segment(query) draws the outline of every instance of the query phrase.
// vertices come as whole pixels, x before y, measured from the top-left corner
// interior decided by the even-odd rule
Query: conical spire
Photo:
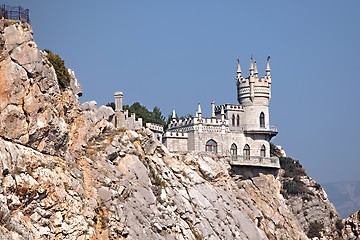
[[[176,121],[176,114],[175,109],[173,109],[172,114],[172,120],[175,121]]]
[[[237,60],[237,69],[236,80],[240,81],[241,77],[241,70],[239,58]]]
[[[271,71],[270,66],[270,56],[267,57],[266,70],[266,75],[269,76]]]
[[[239,58],[237,60],[237,73],[241,73],[241,70]]]
[[[256,63],[256,60],[254,60],[254,74],[257,75],[258,75],[258,71]]]
[[[253,69],[254,71],[254,60],[252,56],[251,55],[250,66],[250,73]]]
[[[200,102],[198,102],[198,108],[196,113],[197,113],[198,120],[199,119],[203,118],[202,117],[202,113],[201,109]]]
[[[217,117],[215,115],[215,103],[213,100],[211,103],[211,117],[213,118]]]

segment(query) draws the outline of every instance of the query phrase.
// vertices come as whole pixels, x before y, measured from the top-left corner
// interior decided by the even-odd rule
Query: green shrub
[[[286,190],[287,194],[292,195],[297,195],[307,193],[307,190],[305,184],[301,181],[298,179],[296,178],[290,181],[285,181],[283,184],[283,189]]]
[[[284,177],[290,177],[292,178],[302,176],[306,176],[305,170],[303,169],[301,164],[298,161],[288,157],[280,157],[280,164],[281,168],[285,170]]]
[[[320,238],[321,236],[321,232],[323,228],[324,227],[322,222],[318,221],[314,220],[316,221],[310,223],[307,234],[308,237],[311,238],[317,237]]]
[[[337,219],[336,224],[335,223],[336,229],[338,234],[341,235],[342,231],[342,230],[344,227],[344,225],[341,219]]]
[[[53,53],[49,50],[44,50],[48,53],[47,56],[48,59],[53,66],[55,70],[57,77],[59,85],[63,88],[65,88],[69,86],[71,78],[67,68],[66,67],[64,61],[61,57],[56,54]]]
[[[107,103],[106,106],[111,107],[115,112],[115,103],[113,102],[109,102],[111,103]]]

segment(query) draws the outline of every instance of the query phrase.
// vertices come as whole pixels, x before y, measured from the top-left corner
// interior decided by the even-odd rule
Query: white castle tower
[[[258,76],[258,72],[255,59],[251,58],[250,65],[250,75],[247,77],[243,77],[241,74],[241,70],[239,60],[238,62],[237,77],[236,75],[238,101],[243,107],[246,118],[241,122],[246,129],[259,128],[269,129],[269,105],[271,97],[271,78],[270,59],[268,56],[266,64],[265,76],[261,77]]]

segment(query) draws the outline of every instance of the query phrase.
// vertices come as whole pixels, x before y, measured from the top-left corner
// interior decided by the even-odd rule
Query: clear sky
[[[360,180],[360,105],[360,0],[340,1],[290,1],[286,0],[272,1],[243,1],[189,0],[177,1],[161,0],[145,1],[127,0],[90,1],[78,0],[47,1],[39,0],[26,1],[10,0],[0,4],[19,5],[29,8],[35,39],[40,49],[49,49],[61,56],[68,67],[74,69],[84,93],[81,102],[96,100],[100,106],[113,100],[113,93],[120,89],[124,94],[124,105],[137,101],[151,109],[158,105],[166,117],[174,107],[179,115],[194,114],[199,101],[202,105],[203,115],[210,116],[210,103],[213,99],[217,103],[237,103],[235,79],[236,59],[240,58],[243,74],[247,74],[251,55],[257,60],[260,75],[264,75],[266,56],[271,55],[272,80],[271,123],[278,126],[279,134],[273,139],[274,143],[283,146],[288,155],[300,160],[310,176],[322,183],[337,181]]]

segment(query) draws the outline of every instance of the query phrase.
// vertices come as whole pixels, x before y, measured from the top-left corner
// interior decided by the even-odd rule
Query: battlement
[[[20,6],[14,6],[0,5],[0,19],[3,18],[3,19],[16,20],[24,21],[25,22],[30,23],[29,13],[29,9],[25,9]]]
[[[252,57],[250,63],[250,73],[248,77],[243,77],[241,72],[239,60],[238,63],[238,67],[236,79],[237,82],[238,98],[239,103],[247,106],[254,103],[262,105],[268,105],[271,97],[271,77],[270,62],[269,64],[270,57],[268,57],[266,65],[265,76],[259,77],[258,71],[257,69],[256,62]]]
[[[164,130],[162,125],[154,123],[146,123],[146,127],[150,129],[150,130],[154,132],[158,132],[162,133],[163,131]]]
[[[164,133],[163,136],[163,137],[170,138],[176,138],[180,139],[185,138],[187,139],[188,137],[188,133],[184,132],[172,131],[168,131]]]
[[[203,125],[217,126],[221,126],[225,124],[225,125],[230,123],[229,122],[228,120],[224,120],[224,122],[220,121],[222,120],[218,118],[199,118],[193,117],[195,118],[186,118],[185,120],[181,120],[181,119],[177,122],[172,122],[169,124],[169,128],[170,130],[174,129],[185,128],[191,126],[202,124]]]
[[[225,112],[228,111],[243,111],[244,109],[242,105],[236,104],[221,104],[223,105],[219,105],[215,107],[215,114],[217,115],[221,114],[221,109],[223,106],[223,108]]]

